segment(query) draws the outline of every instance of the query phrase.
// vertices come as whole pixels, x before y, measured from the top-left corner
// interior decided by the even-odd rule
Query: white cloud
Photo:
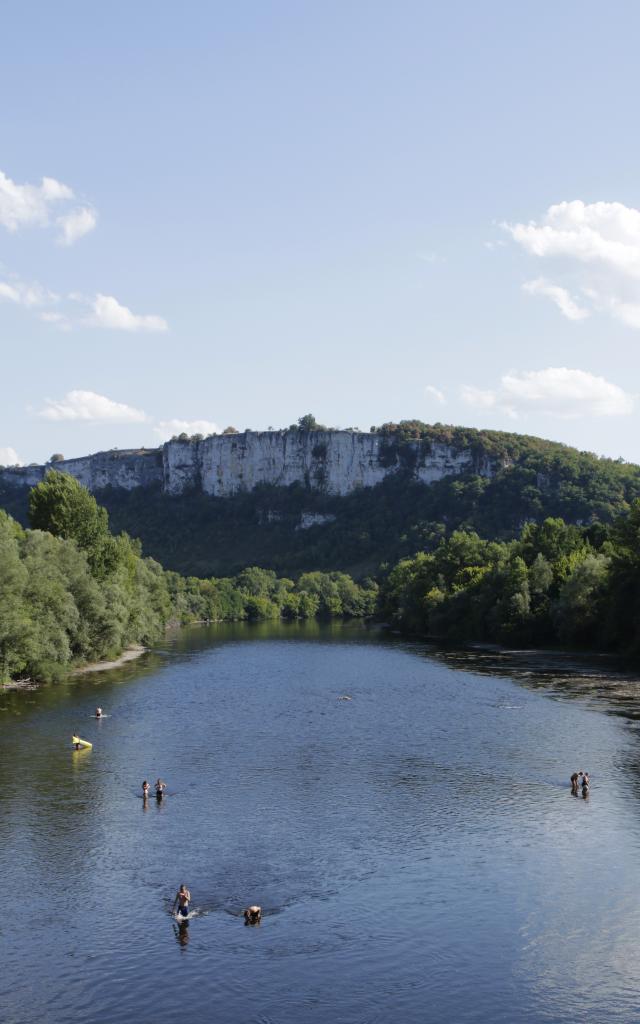
[[[546,296],[552,300],[566,318],[575,321],[583,319],[589,316],[590,312],[576,303],[566,289],[550,282],[543,277],[524,283],[523,289],[530,294]]]
[[[93,298],[86,297],[79,293],[72,292],[65,298],[66,308],[62,305],[63,299],[37,282],[29,283],[22,281],[15,275],[10,275],[6,280],[0,280],[0,301],[8,301],[28,308],[45,307],[38,315],[43,322],[65,330],[70,330],[74,327],[94,327],[131,332],[163,332],[168,330],[168,324],[162,317],[155,315],[138,315],[117,301],[114,297],[98,294]],[[90,315],[79,315],[79,311],[67,303],[73,303],[92,310]]]
[[[125,306],[121,304],[112,296],[98,294],[92,302],[93,314],[82,322],[90,326],[135,332],[139,331],[162,332],[168,330],[168,324],[163,318],[157,315],[149,314],[141,315],[135,314]]]
[[[0,447],[0,466],[4,466],[23,465],[16,451],[10,447]]]
[[[58,296],[36,283],[27,284],[15,277],[7,281],[0,281],[0,300],[4,299],[28,307],[40,306],[52,303],[57,301]]]
[[[56,223],[61,228],[61,233],[59,239],[60,244],[69,246],[89,232],[94,229],[97,223],[97,216],[94,210],[87,207],[81,207],[73,210],[69,213],[57,218]]]
[[[593,311],[606,313],[630,327],[640,329],[640,210],[615,202],[598,202],[589,204],[577,200],[551,205],[541,221],[501,225],[527,253],[542,259],[554,259],[558,273],[568,272]],[[568,292],[564,295],[547,292],[566,316],[575,304]]]
[[[189,421],[178,419],[171,419],[164,421],[160,421],[156,427],[154,427],[154,431],[161,439],[166,440],[181,433],[185,433],[189,435],[200,433],[206,436],[210,434],[220,433],[220,427],[216,424],[210,421],[202,420],[195,420]]]
[[[122,403],[116,402],[106,397],[90,391],[78,390],[71,390],[60,401],[46,399],[44,408],[37,414],[42,418],[55,421],[93,421],[129,423],[137,423],[147,421],[147,416],[142,411]]]
[[[73,191],[67,186],[51,178],[43,177],[40,185],[18,185],[0,170],[0,223],[10,231],[14,231],[25,225],[43,226],[49,223],[49,209],[52,204],[73,198]]]
[[[436,387],[432,385],[427,385],[424,390],[427,395],[435,399],[439,404],[443,405],[447,402],[444,394],[441,390]]]
[[[634,407],[634,397],[623,389],[601,377],[582,370],[559,367],[550,367],[540,371],[513,371],[502,375],[498,389],[485,391],[469,386],[462,387],[461,396],[464,401],[478,408],[494,408],[514,418],[520,414],[532,411],[564,418],[615,416],[631,414]]]
[[[0,224],[13,233],[23,227],[46,227],[51,224],[52,209],[75,199],[73,189],[53,178],[43,177],[40,185],[17,184],[0,170]],[[95,227],[97,220],[96,212],[88,207],[78,207],[57,217],[55,222],[60,228],[60,243],[66,245],[70,245]]]

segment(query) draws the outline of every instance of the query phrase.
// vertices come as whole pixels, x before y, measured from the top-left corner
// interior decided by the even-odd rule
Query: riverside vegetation
[[[611,525],[596,523],[586,528],[568,524],[559,518],[548,518],[539,524],[528,523],[515,540],[504,542],[482,540],[474,531],[455,531],[432,552],[422,552],[399,562],[382,581],[379,608],[388,621],[405,630],[455,641],[482,640],[534,645],[559,644],[614,650],[637,656],[640,652],[640,501],[635,502],[628,514],[617,517]]]
[[[0,682],[22,676],[47,681],[62,677],[71,665],[115,657],[129,644],[157,640],[169,621],[267,619],[280,617],[359,616],[373,613],[378,589],[373,581],[358,585],[346,574],[313,572],[301,575],[297,581],[277,577],[275,572],[250,566],[233,578],[199,579],[165,571],[158,562],[142,556],[140,543],[124,533],[112,536],[106,511],[85,488],[68,475],[51,471],[43,482],[31,490],[29,501],[30,529],[24,529],[5,512],[0,512]]]
[[[214,553],[220,553],[240,520],[233,560],[244,552],[242,538],[258,532],[258,545],[248,549],[270,568],[248,567],[222,578],[179,574],[142,555],[142,544],[124,532],[112,536],[107,511],[72,477],[52,471],[29,495],[30,530],[0,511],[0,679],[21,676],[54,679],[74,664],[117,656],[128,644],[156,640],[169,622],[376,615],[401,630],[455,641],[486,640],[509,643],[577,645],[640,655],[640,467],[604,459],[533,438],[411,423],[379,428],[401,452],[408,441],[437,439],[477,449],[478,457],[499,456],[507,463],[491,480],[470,473],[428,486],[409,483],[400,471],[379,486],[338,499],[297,488],[267,488],[225,499],[155,499],[141,488],[122,498],[142,523],[145,501],[153,535],[154,510],[158,514],[155,550],[166,542],[168,556],[188,546],[201,525]],[[292,523],[312,502],[321,512],[340,507],[340,520],[296,534]],[[255,531],[256,512],[261,506],[283,511],[272,532]],[[347,560],[371,573],[361,584],[339,570]],[[198,516],[184,531],[185,501],[197,504]],[[332,571],[299,571],[313,560]],[[296,578],[279,577],[276,570],[285,563]]]

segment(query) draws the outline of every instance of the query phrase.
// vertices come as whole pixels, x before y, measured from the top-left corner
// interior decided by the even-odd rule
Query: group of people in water
[[[579,796],[581,791],[581,796],[585,799],[589,796],[590,781],[588,772],[579,771],[572,774],[570,778],[572,795]]]
[[[165,783],[158,777],[155,784],[155,796],[158,801],[162,800],[167,787]],[[145,779],[142,784],[142,791],[143,801],[147,801],[151,791],[150,783]]]
[[[184,884],[181,884],[174,900],[172,908],[172,912],[178,920],[181,937],[181,942],[185,941],[190,912],[191,892]],[[261,907],[257,905],[251,905],[243,911],[244,920],[246,925],[255,925],[260,923],[262,915]],[[167,788],[161,778],[157,778],[154,788],[155,797],[158,802],[162,801]],[[151,794],[151,784],[145,779],[142,784],[142,794],[143,802],[145,806]],[[91,745],[88,741],[80,741],[78,737],[73,736],[75,750],[80,749],[82,744]],[[95,718],[100,719],[105,717],[102,707],[95,707]]]
[[[187,925],[190,912],[191,892],[185,884],[181,884],[173,902],[172,911],[178,919],[181,924]],[[261,907],[257,905],[252,905],[244,910],[243,914],[246,925],[255,925],[260,923],[262,915]]]

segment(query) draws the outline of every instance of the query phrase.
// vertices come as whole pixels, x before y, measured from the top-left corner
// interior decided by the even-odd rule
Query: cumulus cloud
[[[630,414],[634,407],[634,396],[604,378],[582,370],[562,367],[551,367],[537,371],[512,371],[503,375],[497,388],[493,390],[483,390],[468,386],[463,387],[461,397],[468,404],[482,409],[495,408],[513,417],[532,411],[563,418],[617,416]]]
[[[168,330],[168,323],[161,317],[154,314],[135,314],[130,309],[118,302],[116,298],[98,293],[92,303],[92,315],[83,321],[88,326],[98,327],[131,332],[145,331],[152,332],[163,332]]]
[[[559,274],[569,274],[589,308],[579,307],[561,285],[548,285],[545,293],[554,300],[563,313],[573,319],[581,318],[590,311],[605,313],[630,327],[640,330],[640,210],[615,202],[597,202],[589,204],[576,200],[552,205],[540,221],[501,225],[526,252],[540,259],[553,260]],[[557,289],[553,295],[548,288]],[[576,310],[582,310],[577,318]]]
[[[551,299],[566,318],[575,321],[583,319],[590,315],[589,310],[577,304],[566,289],[550,282],[543,277],[524,283],[523,289],[531,295],[541,295]]]
[[[425,388],[425,393],[429,396],[436,400],[439,404],[443,405],[447,402],[444,394],[441,390],[436,387],[432,385],[426,385]]]
[[[38,414],[41,418],[54,421],[82,421],[132,423],[139,423],[147,420],[146,414],[140,410],[122,403],[117,402],[91,391],[79,390],[71,390],[60,400],[45,399],[45,404]]]
[[[154,427],[154,432],[163,440],[167,440],[175,435],[185,433],[189,435],[198,434],[202,434],[205,436],[216,433],[220,433],[220,427],[216,424],[210,421],[204,420],[195,420],[189,421],[178,419],[169,419],[171,420],[160,421],[156,427]]]
[[[0,170],[0,224],[13,233],[23,227],[47,227],[51,222],[52,210],[74,199],[74,192],[70,187],[52,178],[43,177],[39,185],[25,184],[19,185]],[[61,239],[64,244],[71,244],[94,227],[96,222],[95,212],[88,208],[80,207],[59,217],[56,221],[61,228]]]
[[[6,466],[23,465],[16,451],[10,447],[0,447],[0,466]]]
[[[60,229],[59,242],[64,245],[69,246],[95,228],[97,221],[97,216],[94,210],[87,207],[81,207],[73,210],[69,213],[57,218],[56,222]]]

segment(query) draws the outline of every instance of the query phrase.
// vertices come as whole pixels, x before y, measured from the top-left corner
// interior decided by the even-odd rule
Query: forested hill
[[[406,422],[371,429],[382,438],[379,458],[394,469],[375,487],[362,487],[340,497],[315,486],[296,483],[285,488],[265,484],[223,498],[194,491],[172,496],[155,486],[127,490],[108,488],[96,493],[100,503],[108,509],[113,528],[140,538],[144,551],[170,569],[199,576],[235,574],[247,565],[259,565],[290,576],[313,570],[343,570],[362,577],[415,552],[434,550],[441,538],[460,528],[476,530],[482,538],[508,540],[517,536],[525,522],[541,522],[550,515],[578,525],[607,524],[640,496],[640,467],[578,451],[563,445],[524,435]],[[455,451],[471,453],[468,467],[429,484],[415,480],[415,460],[435,445],[444,445]],[[6,485],[0,489],[0,505],[26,526],[28,491]]]

